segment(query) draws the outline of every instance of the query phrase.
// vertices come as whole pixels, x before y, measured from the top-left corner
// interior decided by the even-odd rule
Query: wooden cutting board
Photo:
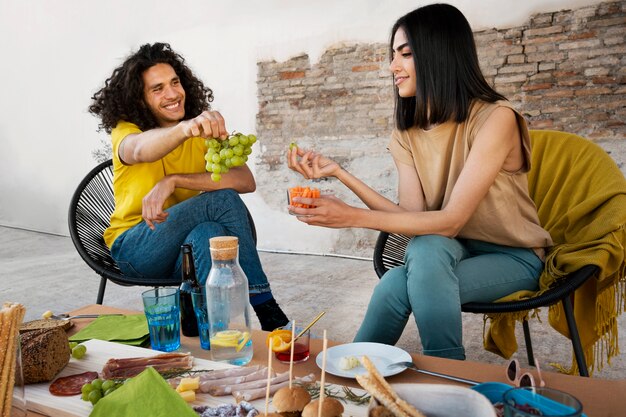
[[[65,376],[90,371],[100,372],[108,359],[113,358],[146,357],[157,355],[163,353],[154,350],[97,340],[91,340],[84,343],[87,347],[87,353],[80,361],[72,358],[69,363],[60,373],[57,377]],[[42,414],[57,417],[85,417],[89,415],[92,409],[91,403],[83,401],[79,395],[66,397],[54,396],[48,391],[49,383],[26,385],[25,394],[27,409]],[[226,403],[235,403],[234,399],[231,395],[219,397],[215,397],[198,392],[196,399],[191,405],[204,405],[215,406]],[[220,369],[234,367],[228,364],[195,358],[194,363],[194,369]],[[344,416],[367,416],[367,405],[359,406],[349,402],[344,404],[345,409]],[[265,399],[260,399],[250,402],[257,408],[262,415],[265,410]],[[365,391],[352,389],[356,394],[361,394]],[[341,392],[341,386],[334,386],[335,391]],[[270,403],[270,412],[274,411]]]

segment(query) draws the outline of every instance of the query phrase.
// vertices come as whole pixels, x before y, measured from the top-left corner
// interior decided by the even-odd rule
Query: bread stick
[[[0,312],[1,319],[0,340],[0,358],[4,358],[1,364],[0,381],[0,401],[3,405],[0,411],[0,416],[5,417],[10,417],[11,411],[13,393],[13,389],[15,381],[15,375],[17,344],[17,335],[19,331],[19,327],[23,319],[25,310],[21,304],[13,303],[4,303],[2,310]]]
[[[396,402],[392,395],[387,391],[374,379],[367,375],[357,375],[356,378],[358,383],[377,400],[380,404],[384,405],[387,409],[393,413],[395,417],[409,417],[409,414],[404,411]]]
[[[424,417],[426,416],[410,404],[398,396],[391,386],[378,371],[375,366],[367,356],[362,356],[361,362],[368,372],[368,376],[360,375],[356,377],[358,383],[377,400],[391,411],[397,417]]]

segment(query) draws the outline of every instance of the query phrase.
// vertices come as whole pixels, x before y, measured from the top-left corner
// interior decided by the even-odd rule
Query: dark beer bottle
[[[196,275],[193,257],[192,248],[188,243],[181,246],[182,256],[182,282],[180,288],[180,310],[181,328],[183,335],[190,337],[198,336],[198,330],[197,319],[194,311],[191,292],[200,292],[201,288],[198,283]]]

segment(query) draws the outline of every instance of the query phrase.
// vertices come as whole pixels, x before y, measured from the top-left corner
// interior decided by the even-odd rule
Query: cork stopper
[[[211,254],[213,259],[218,260],[228,260],[233,259],[237,257],[238,245],[238,238],[234,236],[221,236],[209,239]]]

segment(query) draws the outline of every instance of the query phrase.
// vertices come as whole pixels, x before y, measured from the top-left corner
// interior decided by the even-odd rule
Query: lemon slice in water
[[[217,333],[209,340],[212,345],[223,347],[233,347],[237,348],[239,341],[242,336],[242,332],[235,330],[225,330]]]
[[[242,332],[238,330],[225,330],[223,331],[217,332],[214,337],[219,339],[230,340],[238,340],[242,336]]]
[[[235,350],[238,352],[245,346],[250,339],[250,333],[248,332],[243,332],[242,336],[243,336],[242,340],[241,341],[237,346]]]

